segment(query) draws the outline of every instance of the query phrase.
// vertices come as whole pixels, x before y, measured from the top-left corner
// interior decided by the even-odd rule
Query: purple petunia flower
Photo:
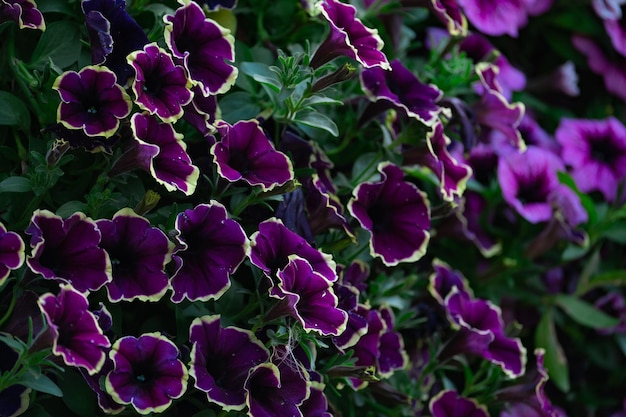
[[[519,29],[527,24],[528,18],[528,13],[524,0],[499,0],[495,8],[492,0],[457,0],[457,2],[463,9],[467,18],[479,31],[488,35],[497,36],[507,34],[513,37],[517,37]]]
[[[381,50],[384,44],[376,29],[371,29],[365,26],[356,16],[356,8],[349,4],[342,3],[337,0],[321,0],[316,6],[321,15],[327,20],[330,26],[330,33],[317,49],[310,61],[310,66],[315,69],[340,56],[346,56],[357,61],[366,68],[379,67],[386,69],[390,68],[387,58]]]
[[[220,327],[220,316],[205,316],[194,319],[190,328],[190,340],[192,344],[190,368],[190,374],[194,379],[196,388],[206,393],[209,401],[219,405],[224,411],[241,410],[246,406],[246,392],[244,388],[246,380],[252,368],[269,360],[269,352],[264,346],[250,331],[232,327]]]
[[[460,339],[464,340],[467,345],[463,348],[456,348],[479,355],[493,363],[497,364],[511,378],[518,377],[524,373],[526,362],[526,350],[521,343],[520,339],[507,337],[504,333],[504,325],[499,308],[488,301],[480,299],[473,299],[469,293],[460,291],[457,287],[453,287],[444,302],[448,315],[453,326],[459,329]]]
[[[620,121],[613,117],[602,120],[578,119],[562,119],[555,133],[555,137],[562,147],[562,157],[564,162],[571,167],[571,174],[577,185],[582,192],[600,191],[607,201],[613,202],[617,195],[618,186],[626,176],[626,129]]]
[[[89,136],[101,136],[108,138],[116,132],[120,124],[119,120],[129,115],[131,110],[131,99],[117,82],[116,75],[107,68],[98,66],[88,66],[81,69],[78,73],[74,71],[68,71],[57,77],[52,88],[58,91],[62,101],[58,107],[57,120],[69,129],[82,129]]]
[[[503,136],[507,138],[511,145],[521,150],[525,149],[525,144],[518,129],[525,112],[525,106],[522,102],[509,103],[503,95],[496,91],[487,87],[478,102],[473,103],[472,107],[476,120],[481,127],[482,138],[486,137],[494,131],[500,132]]]
[[[463,37],[467,35],[467,19],[457,3],[457,0],[430,0],[431,5],[428,7],[435,15],[438,19],[446,25],[447,30],[450,35]]]
[[[391,71],[386,71],[380,68],[371,68],[363,70],[360,75],[361,85],[367,96],[377,104],[377,110],[381,112],[391,108],[397,109],[408,117],[414,118],[431,127],[437,120],[440,113],[446,113],[447,109],[439,106],[435,103],[443,96],[443,92],[433,85],[423,83],[398,60],[394,59],[391,63]]]
[[[188,79],[184,68],[175,64],[169,54],[155,43],[147,44],[141,51],[136,51],[127,56],[127,61],[134,69],[135,75],[132,85],[132,89],[136,97],[135,101],[140,108],[158,116],[165,122],[173,123],[183,115],[183,107],[190,103],[193,97],[191,90],[192,82]]]
[[[30,245],[32,249],[32,253],[26,261],[32,271],[41,275],[46,279],[56,279],[68,282],[80,292],[95,291],[112,280],[112,266],[108,255],[99,245],[101,238],[101,234],[94,221],[81,213],[76,213],[65,220],[46,210],[36,210],[33,214],[30,225],[26,230],[27,234],[31,235]]]
[[[34,0],[0,0],[0,23],[3,23],[7,21],[13,21],[17,23],[20,29],[28,28],[29,29],[37,29],[43,31],[47,28],[42,13],[37,9],[37,5]]]
[[[285,184],[294,178],[294,174],[292,164],[289,158],[281,152],[276,150],[256,119],[248,121],[240,121],[231,126],[227,123],[222,121],[217,124],[217,128],[222,140],[213,145],[211,152],[217,165],[218,173],[224,178],[231,182],[242,180],[253,186],[260,186],[264,192]]]
[[[471,295],[472,295],[471,289],[466,279],[461,272],[452,269],[452,267],[446,263],[438,259],[434,259],[432,264],[434,272],[430,275],[428,290],[431,295],[442,305],[444,305],[444,301],[448,294],[450,294],[455,287],[461,292],[466,292]]]
[[[176,265],[176,269],[172,276],[171,285],[173,290],[172,301],[177,303],[186,298],[192,301],[201,300],[218,299],[230,286],[229,275],[234,273],[245,258],[249,245],[249,241],[242,228],[236,221],[228,218],[225,207],[214,200],[209,204],[202,204],[178,214],[175,227],[177,233],[176,238],[178,247],[173,256]]]
[[[165,29],[164,35],[166,44],[171,51],[175,59],[187,69],[193,84],[199,86],[204,96],[214,95],[228,91],[234,83],[238,74],[237,68],[226,61],[234,61],[234,39],[229,30],[221,26],[216,22],[206,17],[205,13],[198,4],[190,1],[183,1],[184,5],[178,8],[174,15],[164,15]]]
[[[8,231],[0,221],[0,286],[1,288],[12,270],[18,269],[23,263],[25,259],[25,244],[21,237],[15,232]]]
[[[61,356],[67,365],[84,368],[91,375],[97,373],[105,362],[105,353],[103,349],[112,346],[99,326],[93,313],[88,310],[89,305],[85,296],[69,285],[61,284],[59,295],[45,294],[40,297],[38,303],[40,308],[43,313],[54,338],[53,345],[53,354]]]
[[[109,255],[112,266],[112,281],[106,285],[110,301],[115,302],[122,300],[129,301],[136,299],[143,301],[156,301],[162,297],[169,285],[169,279],[164,270],[166,264],[170,261],[174,245],[160,229],[151,226],[148,220],[138,215],[130,207],[119,211],[114,215],[112,220],[103,219],[95,221],[102,235],[100,247],[106,250]]]
[[[461,396],[456,391],[450,390],[441,391],[441,392],[431,399],[429,403],[429,409],[433,417],[489,417],[486,408],[475,401]]]
[[[212,135],[216,130],[213,125],[216,121],[217,107],[217,101],[216,96],[211,95],[206,97],[202,95],[201,90],[198,86],[192,87],[193,98],[191,102],[184,108],[183,119],[196,128],[203,137],[207,138],[211,145],[215,143],[215,139]]]
[[[591,3],[597,15],[602,19],[621,19],[622,15],[621,5],[626,4],[626,0],[592,0]]]
[[[215,11],[220,9],[224,9],[231,10],[235,8],[237,4],[237,0],[194,0],[204,8],[209,11]]]
[[[354,189],[352,198],[347,205],[351,214],[358,220],[362,227],[371,233],[370,252],[372,256],[381,258],[384,264],[388,266],[393,266],[403,262],[412,262],[421,258],[425,253],[430,237],[430,209],[426,195],[413,184],[403,180],[404,174],[400,168],[388,162],[378,164],[378,170],[381,174],[382,179],[377,182],[368,182],[360,184]]]
[[[133,71],[126,61],[127,55],[134,51],[141,50],[149,41],[147,36],[142,27],[126,12],[126,0],[82,0],[81,7],[85,17],[85,22],[90,40],[92,64],[103,65],[107,67],[116,74],[119,83],[125,85],[128,78],[132,75]]]
[[[183,135],[176,132],[170,123],[160,123],[156,117],[146,114],[135,113],[131,119],[131,126],[136,144],[133,154],[128,157],[135,157],[142,168],[151,173],[152,177],[169,191],[181,190],[186,196],[194,193],[199,175],[199,169],[192,162],[186,151],[186,145],[183,139]]]
[[[30,394],[32,389],[20,384],[14,384],[0,390],[0,417],[15,417],[20,415],[28,409],[30,402]],[[0,341],[0,374],[9,373],[14,367],[18,360],[20,355],[16,351],[3,341]]]
[[[395,370],[403,369],[409,364],[409,359],[404,347],[404,341],[400,333],[394,331],[395,318],[392,309],[388,306],[381,306],[378,310],[385,325],[384,330],[380,336],[379,347],[379,353],[376,362],[378,372],[382,377],[387,378],[391,376]]]
[[[252,263],[263,271],[267,277],[273,281],[277,280],[275,274],[286,267],[289,262],[289,255],[295,255],[308,261],[314,271],[320,274],[329,281],[333,282],[337,280],[336,265],[331,256],[312,247],[305,239],[288,229],[279,219],[272,218],[259,224],[258,230],[250,238],[251,243],[249,256]]]
[[[181,397],[187,388],[188,371],[179,358],[179,350],[173,343],[159,333],[146,333],[137,338],[130,336],[121,337],[114,344],[109,355],[114,364],[114,369],[107,374],[105,381],[106,388],[116,402],[123,404],[132,404],[136,411],[141,414],[156,413],[162,412],[170,406],[173,400]]]
[[[277,271],[278,283],[270,289],[270,296],[283,300],[268,312],[268,318],[272,318],[289,315],[297,319],[306,331],[313,331],[326,336],[330,335],[337,336],[345,330],[348,317],[346,312],[338,307],[338,300],[332,289],[332,282],[328,280],[321,274],[314,271],[309,263],[305,259],[292,255],[284,269]]]
[[[246,403],[249,409],[248,414],[251,417],[268,417],[281,415],[285,415],[293,417],[304,417],[298,406],[303,403],[309,392],[306,381],[300,379],[300,382],[295,384],[283,382],[279,367],[272,363],[265,363],[256,366],[251,370],[245,383],[246,397]]]

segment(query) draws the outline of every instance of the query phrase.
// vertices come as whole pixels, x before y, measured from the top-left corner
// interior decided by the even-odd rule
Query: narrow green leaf
[[[240,67],[242,72],[247,75],[251,77],[256,81],[260,83],[268,86],[277,93],[279,93],[281,89],[282,84],[280,80],[276,74],[270,70],[268,66],[264,64],[260,63],[250,62],[243,62]]]
[[[590,304],[574,296],[561,294],[555,297],[555,302],[571,319],[584,326],[596,329],[613,327],[620,323],[618,319],[610,316],[601,311]]]
[[[24,177],[18,176],[13,176],[4,179],[0,183],[0,193],[16,193],[27,192],[32,190],[32,184],[30,179]]]
[[[594,288],[605,286],[626,286],[626,270],[614,270],[601,273],[595,276],[588,281],[585,285],[580,287],[577,291],[578,294],[583,294],[589,291]]]
[[[66,21],[57,21],[49,24],[40,39],[33,53],[29,66],[34,69],[42,70],[50,59],[57,67],[66,68],[78,60],[81,51],[80,34],[80,30],[77,24]]]
[[[535,345],[545,350],[544,362],[550,378],[561,391],[566,392],[570,390],[569,376],[567,359],[557,338],[556,331],[552,316],[552,311],[548,311],[542,317],[536,329],[535,338]]]
[[[297,113],[293,121],[310,127],[321,129],[327,131],[334,136],[337,137],[339,134],[338,128],[334,121],[327,116],[318,112],[314,111],[302,111]]]
[[[20,384],[33,389],[34,390],[52,395],[54,396],[61,397],[63,396],[61,389],[48,377],[40,373],[35,373],[31,372],[26,372],[19,382]]]
[[[0,91],[0,125],[17,126],[21,127],[24,131],[30,129],[30,115],[27,106],[19,98],[8,92],[4,91]]]

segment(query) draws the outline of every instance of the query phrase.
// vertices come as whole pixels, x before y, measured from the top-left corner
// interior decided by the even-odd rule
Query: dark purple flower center
[[[591,156],[594,160],[604,164],[611,165],[614,161],[618,155],[615,148],[612,145],[610,138],[604,137],[597,140],[591,141],[590,144],[591,149],[590,150]]]
[[[540,178],[533,178],[528,182],[524,182],[520,183],[517,195],[517,199],[523,204],[539,203],[546,202],[549,191],[547,188],[545,181]]]
[[[39,258],[39,263],[44,267],[49,269],[53,271],[56,276],[60,275],[63,269],[63,265],[62,260],[64,259],[64,255],[60,251],[54,250],[56,248],[45,248],[40,257]]]
[[[134,250],[130,247],[122,245],[118,245],[115,247],[106,249],[109,254],[110,259],[113,270],[113,275],[117,276],[128,273],[133,270],[132,266],[137,258],[137,255]]]
[[[161,90],[165,80],[162,76],[155,71],[151,71],[145,74],[144,72],[145,81],[142,87],[143,91],[151,95],[157,95]]]
[[[372,221],[372,227],[373,231],[377,231],[388,230],[391,228],[392,220],[393,216],[389,206],[381,204],[373,204],[367,211],[368,215]]]
[[[147,385],[153,382],[156,377],[154,363],[142,362],[133,365],[133,372],[134,380],[140,385]]]
[[[84,108],[87,113],[90,114],[94,115],[98,113],[101,107],[101,103],[96,99],[90,96],[91,97],[85,97],[85,99],[83,103]]]
[[[250,160],[245,153],[241,152],[231,153],[229,156],[228,165],[243,175],[245,175],[251,171],[251,165]]]

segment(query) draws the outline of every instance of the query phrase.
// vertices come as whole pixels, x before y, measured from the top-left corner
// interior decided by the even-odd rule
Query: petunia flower
[[[128,55],[127,62],[133,67],[135,74],[132,84],[132,89],[136,97],[135,103],[142,109],[158,116],[165,122],[176,122],[183,114],[183,107],[190,103],[193,97],[191,90],[192,82],[188,79],[184,67],[175,65],[170,55],[155,43],[150,43],[140,51],[136,51]]]
[[[126,61],[128,54],[141,49],[150,42],[143,28],[126,12],[126,0],[82,0],[81,5],[90,41],[92,64],[105,66],[115,73],[120,84],[125,85],[128,79],[133,74],[133,70]]]
[[[399,61],[399,60],[395,59],[390,64],[391,72],[377,67],[362,70],[360,75],[361,85],[364,91],[370,100],[376,103],[376,110],[380,112],[390,109],[396,109],[408,117],[413,118],[428,126],[435,124],[440,113],[447,113],[447,109],[436,104],[438,100],[442,98],[443,92],[433,85],[423,83],[408,69]]]
[[[387,378],[391,376],[394,371],[404,369],[409,364],[409,359],[404,346],[404,340],[400,334],[394,330],[395,317],[392,308],[386,305],[377,308],[385,324],[384,330],[380,336],[379,345],[379,354],[376,361],[377,369],[381,377]]]
[[[25,232],[31,236],[30,244],[32,253],[25,262],[33,272],[40,274],[46,279],[55,279],[67,282],[81,292],[94,291],[102,287],[112,279],[112,267],[108,254],[99,245],[101,238],[101,234],[95,222],[81,213],[76,213],[64,220],[60,217],[47,210],[36,210],[33,214],[30,225]]]
[[[477,122],[481,129],[481,138],[488,137],[492,131],[497,131],[507,138],[511,145],[521,150],[526,148],[518,128],[525,113],[525,107],[523,103],[519,102],[510,103],[503,95],[493,89],[487,88],[478,101],[472,104],[472,108]]]
[[[0,222],[0,288],[5,283],[11,271],[21,267],[25,259],[25,244],[21,237],[16,232],[7,231],[6,227]]]
[[[234,61],[234,38],[227,29],[207,17],[201,7],[196,3],[189,0],[179,0],[182,6],[177,9],[174,15],[164,15],[165,28],[164,35],[166,44],[171,51],[177,63],[181,63],[188,71],[193,84],[199,86],[204,96],[214,95],[227,92],[234,84],[238,74],[237,68],[226,61]]]
[[[278,366],[270,362],[257,365],[251,370],[245,383],[246,397],[246,404],[249,410],[247,414],[251,417],[266,417],[282,415],[287,415],[293,417],[304,417],[298,406],[303,403],[308,392],[306,388],[306,381],[300,380],[301,382],[296,385],[283,383]],[[304,391],[305,395],[301,395]]]
[[[228,218],[225,207],[216,201],[211,201],[210,204],[201,204],[192,209],[186,210],[178,214],[175,225],[176,233],[177,248],[173,256],[176,268],[172,276],[171,285],[173,290],[172,301],[177,303],[186,298],[192,301],[199,300],[205,301],[218,298],[231,286],[229,276],[235,272],[244,259],[249,247],[249,241],[242,228],[235,220]]]
[[[626,129],[620,121],[612,116],[602,120],[580,119],[562,119],[555,133],[556,140],[562,147],[562,156],[564,163],[571,167],[571,174],[581,192],[600,191],[607,201],[613,202],[616,198],[618,187],[626,176]]]
[[[268,318],[272,318],[289,315],[295,318],[307,332],[312,331],[325,336],[331,335],[336,336],[342,333],[346,327],[348,316],[346,312],[338,307],[338,299],[332,289],[332,283],[319,273],[315,272],[309,263],[304,259],[292,254],[287,265],[277,273],[278,283],[269,290],[270,296],[283,300],[268,312]]]
[[[310,66],[315,69],[340,56],[346,56],[357,61],[366,68],[377,67],[384,69],[390,69],[389,63],[385,55],[381,50],[384,44],[376,29],[371,29],[365,26],[356,16],[356,8],[349,4],[342,3],[337,0],[323,0],[316,4],[316,9],[329,24],[330,31],[326,38],[318,47],[310,61]]]
[[[224,178],[231,182],[241,180],[253,186],[260,186],[263,191],[268,191],[274,188],[285,184],[294,178],[293,168],[291,162],[287,156],[281,152],[276,150],[256,120],[240,121],[231,126],[225,122],[218,122],[217,128],[222,140],[213,145],[211,152],[217,165],[218,173]]]
[[[78,72],[68,71],[57,77],[52,88],[58,91],[62,101],[58,107],[57,120],[69,129],[82,129],[89,136],[102,136],[106,138],[111,137],[118,129],[121,119],[129,115],[131,110],[131,99],[117,82],[116,75],[106,67],[94,66],[86,66]]]
[[[0,417],[15,417],[24,413],[28,408],[30,404],[30,394],[32,389],[20,384],[14,384],[0,390]],[[4,375],[12,370],[16,364],[19,358],[19,354],[5,342],[0,341],[0,375]]]
[[[602,19],[615,19],[613,20],[621,19],[622,15],[621,5],[626,4],[626,0],[592,0],[591,3],[597,15]]]
[[[67,365],[84,368],[91,375],[98,373],[105,361],[105,354],[104,349],[112,346],[98,324],[95,316],[88,308],[88,302],[85,296],[70,285],[61,284],[59,295],[48,293],[40,297],[38,303],[51,331],[54,338],[52,351],[55,355],[59,355]]]
[[[216,96],[212,95],[206,97],[202,95],[201,90],[198,86],[192,87],[193,98],[191,102],[184,108],[183,119],[197,129],[202,136],[208,139],[212,146],[216,141],[212,135],[216,130],[214,124],[216,120],[217,110],[217,101]]]
[[[46,29],[46,25],[43,16],[34,0],[0,0],[0,23],[8,21],[13,21],[17,23],[20,29],[28,28],[29,29],[37,29],[43,31]]]
[[[279,219],[272,218],[260,223],[257,231],[250,238],[251,243],[249,256],[252,263],[263,271],[267,277],[274,281],[276,280],[275,274],[286,267],[289,262],[289,255],[295,255],[308,261],[314,271],[320,274],[329,281],[333,282],[337,280],[336,265],[331,256],[314,248],[302,237],[289,230]]]
[[[485,407],[485,406],[479,404],[474,400],[463,397],[453,390],[444,390],[439,393],[430,400],[429,405],[429,410],[433,417],[490,417]]]
[[[366,182],[359,185],[353,190],[353,196],[348,204],[349,212],[356,218],[363,228],[369,231],[371,235],[370,244],[370,252],[373,257],[380,257],[385,265],[393,266],[403,262],[413,262],[421,258],[425,253],[430,237],[430,208],[426,195],[413,184],[403,180],[404,174],[400,168],[388,162],[383,162],[378,165],[378,170],[381,174],[381,180],[376,182]]]
[[[193,320],[190,329],[190,340],[192,344],[190,368],[190,374],[195,381],[195,387],[201,391],[206,392],[207,398],[210,402],[217,404],[225,411],[240,410],[246,406],[246,392],[244,388],[248,375],[255,366],[268,361],[270,356],[268,351],[264,346],[250,331],[234,327],[220,327],[220,316],[203,316]]]
[[[235,8],[237,4],[237,0],[194,0],[204,8],[209,11],[215,11],[220,9],[224,9],[231,10]]]
[[[430,4],[429,8],[439,20],[445,24],[449,34],[453,36],[458,36],[462,37],[467,35],[467,19],[458,4],[456,0],[429,0]]]
[[[381,354],[381,347],[380,343],[382,334],[386,331],[386,323],[378,310],[370,307],[363,304],[359,304],[355,312],[366,320],[367,325],[365,331],[351,348],[354,352],[353,357],[356,358],[355,365],[361,367],[367,367],[376,368],[378,359]],[[354,390],[359,390],[364,388],[371,382],[366,378],[353,378],[348,378],[348,382]]]
[[[451,293],[453,288],[455,287],[461,292],[468,292],[471,296],[472,292],[466,279],[460,271],[453,270],[451,266],[437,258],[432,261],[433,272],[429,278],[428,292],[442,305],[444,305],[444,301],[448,294]]]
[[[496,8],[490,0],[457,0],[457,2],[462,8],[470,23],[482,33],[493,36],[497,36],[507,34],[513,37],[518,37],[518,30],[526,25],[528,20],[528,14],[524,0],[499,0]]]
[[[147,114],[135,113],[131,119],[131,126],[135,141],[135,147],[128,157],[136,159],[141,168],[151,173],[152,177],[169,191],[181,190],[186,196],[194,193],[199,175],[199,169],[194,165],[186,151],[186,145],[183,139],[183,135],[176,132],[170,123],[160,123],[156,117]]]
[[[100,247],[106,250],[110,258],[112,266],[112,281],[106,285],[110,301],[115,302],[122,300],[129,301],[136,299],[143,301],[156,301],[161,298],[169,286],[169,279],[164,270],[166,264],[170,261],[174,245],[160,229],[151,226],[148,220],[138,215],[130,208],[118,210],[111,220],[103,219],[97,220],[96,224],[102,235]]]
[[[109,355],[114,364],[114,369],[107,374],[105,381],[106,388],[116,402],[123,404],[131,404],[139,414],[161,413],[170,406],[173,399],[181,398],[187,387],[188,371],[179,358],[179,351],[176,345],[159,333],[145,333],[138,338],[131,336],[126,336],[119,339],[113,345]]]

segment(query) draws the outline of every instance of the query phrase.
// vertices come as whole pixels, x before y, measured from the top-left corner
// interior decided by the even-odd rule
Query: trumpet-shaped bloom
[[[107,284],[109,299],[114,302],[122,300],[130,301],[137,299],[144,301],[157,301],[165,292],[169,285],[169,279],[164,270],[166,264],[171,260],[171,256],[174,246],[160,229],[151,226],[148,220],[138,215],[130,208],[119,210],[114,216],[112,220],[102,219],[95,221],[102,235],[100,247],[105,249],[109,255],[112,266],[112,281]]]
[[[194,379],[196,388],[206,393],[209,401],[219,405],[225,410],[242,410],[245,406],[246,401],[245,382],[252,368],[269,360],[269,352],[264,346],[250,331],[232,327],[220,327],[220,316],[205,316],[194,319],[190,328],[190,340],[192,344],[190,370],[190,374]]]
[[[100,288],[112,279],[111,274],[112,267],[108,254],[99,245],[101,238],[101,234],[95,222],[81,213],[77,213],[65,220],[46,210],[36,210],[33,214],[30,225],[26,230],[27,234],[31,235],[32,254],[26,261],[33,272],[41,274],[45,279],[57,279],[68,282],[75,288],[81,292],[94,291]]]
[[[398,110],[409,117],[414,118],[427,125],[433,125],[438,119],[438,115],[445,110],[435,103],[443,96],[443,92],[433,85],[423,83],[408,69],[399,61],[395,59],[390,63],[391,71],[376,67],[363,70],[360,75],[361,85],[367,96],[378,104],[377,110],[382,111],[392,108]]]
[[[149,41],[147,36],[142,27],[126,12],[126,0],[82,0],[81,7],[85,16],[85,22],[90,41],[92,63],[98,65],[104,65],[116,74],[119,83],[125,85],[128,78],[132,75],[133,70],[125,59],[131,52],[141,50]]]
[[[481,32],[488,35],[497,36],[507,34],[513,37],[517,37],[519,29],[527,24],[528,18],[528,13],[526,9],[525,0],[498,0],[497,5],[491,0],[457,0],[458,4],[462,7],[469,22]]]
[[[380,181],[361,183],[353,192],[353,197],[348,204],[348,208],[351,214],[358,220],[362,227],[371,233],[370,246],[371,256],[380,257],[385,265],[393,266],[403,262],[412,262],[417,260],[425,254],[430,235],[430,209],[426,195],[413,184],[403,180],[404,174],[400,168],[388,162],[379,163],[378,170],[382,177]]]
[[[130,98],[117,82],[116,75],[107,68],[98,66],[88,66],[83,68],[79,72],[69,71],[62,74],[54,82],[53,89],[57,90],[62,100],[57,110],[57,120],[69,129],[82,129],[89,136],[102,136],[108,138],[116,132],[120,124],[119,120],[129,115],[131,108]]]
[[[228,91],[233,86],[239,72],[236,67],[226,61],[234,61],[234,39],[229,30],[224,28],[214,21],[206,17],[201,7],[196,2],[186,1],[184,5],[178,8],[174,15],[168,15],[164,16],[165,28],[165,42],[175,58],[188,70],[193,84],[199,86],[204,96],[214,95]]]
[[[267,417],[283,415],[294,417],[304,417],[298,406],[303,403],[308,393],[306,386],[306,381],[300,379],[300,383],[285,383],[282,378],[279,367],[272,363],[264,363],[257,366],[251,370],[245,384],[245,389],[247,393],[246,402],[251,417]]]
[[[600,191],[607,201],[614,201],[616,197],[618,186],[626,176],[626,129],[622,123],[613,117],[602,120],[578,119],[563,119],[557,129],[555,136],[562,148],[562,157],[564,162],[571,167],[571,174],[577,185],[582,192]]]
[[[23,240],[17,233],[8,231],[2,223],[0,223],[0,287],[3,285],[10,273],[10,271],[18,268],[22,265],[25,259],[25,245]]]
[[[128,56],[127,61],[134,69],[135,75],[132,85],[132,89],[136,97],[135,101],[140,108],[158,116],[165,122],[176,122],[183,114],[183,107],[190,103],[193,97],[191,90],[191,82],[188,78],[183,67],[175,65],[170,55],[155,43],[147,44],[141,51],[135,51]]]
[[[235,220],[229,219],[225,207],[213,200],[210,204],[201,204],[192,209],[185,210],[177,216],[176,225],[178,248],[173,257],[177,267],[172,277],[171,285],[173,290],[172,301],[181,302],[185,297],[193,301],[215,299],[219,298],[230,286],[229,275],[235,272],[244,259],[249,246],[249,242],[242,228]]]
[[[139,414],[157,413],[162,412],[170,406],[173,400],[182,396],[187,387],[188,371],[179,358],[179,350],[173,343],[159,333],[146,333],[137,338],[130,336],[121,337],[114,344],[109,355],[114,364],[114,369],[107,374],[105,381],[107,390],[116,402],[123,404],[131,404]]]
[[[241,180],[253,186],[260,186],[265,192],[277,186],[283,185],[294,178],[293,168],[291,162],[287,156],[281,152],[276,150],[256,120],[240,121],[231,126],[225,122],[218,123],[217,128],[222,140],[214,144],[211,150],[220,175],[231,182]]]
[[[304,238],[289,230],[279,219],[273,218],[259,224],[258,231],[251,236],[251,247],[249,256],[252,263],[259,268],[272,280],[276,280],[275,274],[286,267],[289,262],[289,255],[296,255],[308,261],[314,271],[320,274],[329,281],[333,282],[337,280],[336,265],[331,256],[313,248]]]
[[[332,289],[332,282],[313,270],[310,264],[305,259],[295,256],[291,256],[286,267],[278,271],[277,275],[279,280],[276,286],[270,289],[270,296],[284,300],[267,313],[272,317],[287,314],[297,319],[306,331],[313,331],[325,336],[332,335],[337,336],[345,330],[348,317],[346,312],[338,307],[338,299]]]
[[[313,69],[320,67],[331,60],[340,56],[346,56],[357,61],[366,68],[379,67],[386,69],[390,68],[385,54],[381,51],[384,44],[376,29],[371,29],[365,26],[356,16],[356,8],[349,4],[342,3],[337,0],[323,0],[317,4],[318,10],[330,26],[330,33],[318,48],[311,60],[310,65]]]
[[[429,409],[433,417],[488,417],[489,415],[484,406],[480,405],[475,401],[467,398],[461,397],[456,391],[450,390],[445,390],[433,397],[429,403]]]
[[[55,296],[49,293],[41,296],[38,302],[40,308],[52,332],[53,338],[53,354],[61,356],[67,365],[84,368],[91,375],[97,373],[105,362],[105,354],[104,349],[112,346],[99,326],[93,313],[88,310],[88,301],[84,295],[68,285],[61,285],[59,294]]]
[[[199,175],[199,169],[194,165],[186,151],[186,145],[183,139],[183,135],[176,132],[171,124],[159,122],[157,118],[151,115],[136,113],[131,119],[131,126],[137,146],[135,150],[137,158],[142,168],[151,173],[154,179],[161,184],[169,191],[179,190],[189,196],[194,193]]]
[[[17,23],[20,29],[28,28],[29,29],[36,29],[45,31],[46,27],[42,13],[37,9],[37,5],[34,0],[0,0],[0,23],[7,21],[13,21]]]

